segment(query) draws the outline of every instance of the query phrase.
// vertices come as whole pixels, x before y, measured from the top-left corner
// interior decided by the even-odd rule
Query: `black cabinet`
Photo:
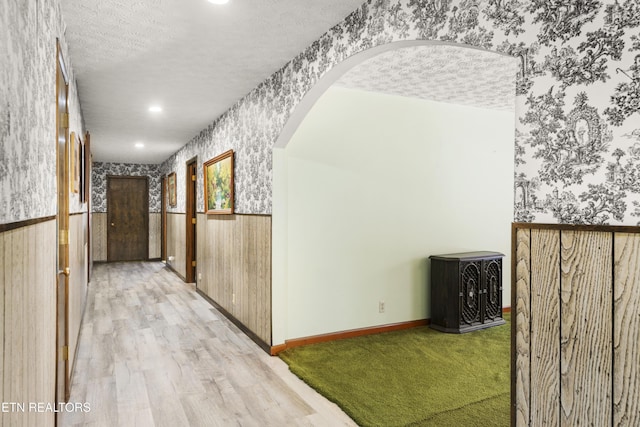
[[[461,333],[504,324],[506,320],[502,319],[502,259],[504,255],[498,252],[481,251],[430,256],[431,264],[431,320],[430,327],[445,332]]]

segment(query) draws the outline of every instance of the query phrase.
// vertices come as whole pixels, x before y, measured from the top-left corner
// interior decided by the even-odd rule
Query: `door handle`
[[[70,269],[69,267],[65,267],[63,270],[59,270],[58,273],[59,274],[63,274],[68,277],[69,277],[70,273]]]
[[[115,225],[115,223],[112,222],[111,225],[113,228]]]

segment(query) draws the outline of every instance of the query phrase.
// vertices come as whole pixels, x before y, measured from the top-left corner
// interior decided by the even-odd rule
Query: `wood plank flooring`
[[[161,263],[139,263],[98,264],[94,267],[72,383],[70,402],[89,404],[90,412],[61,413],[59,426],[126,426],[355,426],[354,422],[335,405],[322,397],[292,374],[280,359],[269,356],[195,292],[193,286],[184,283]]]

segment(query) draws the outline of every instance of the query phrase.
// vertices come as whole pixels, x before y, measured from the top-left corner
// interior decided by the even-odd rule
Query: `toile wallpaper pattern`
[[[599,224],[637,224],[640,220],[640,37],[640,3],[634,0],[608,1],[587,0],[579,2],[564,0],[369,0],[236,104],[161,166],[162,174],[176,171],[183,177],[186,159],[199,156],[198,210],[203,210],[202,183],[202,162],[233,147],[236,152],[236,211],[240,213],[270,214],[271,210],[271,150],[289,115],[305,94],[329,69],[349,56],[375,46],[402,40],[428,39],[466,44],[512,55],[520,60],[520,70],[516,77],[516,109],[514,215],[515,221]],[[184,211],[184,190],[178,185],[179,204],[175,211]]]
[[[94,162],[92,173],[92,211],[98,213],[107,213],[107,176],[147,176],[149,179],[149,213],[157,213],[161,212],[161,178],[159,165],[110,163]]]
[[[58,0],[25,1],[7,0],[0,2],[0,223],[8,223],[55,215],[57,210],[56,184],[55,101],[55,79],[56,37],[59,37],[70,81],[69,102],[70,130],[84,135],[84,126],[72,66],[63,36],[64,26]],[[86,205],[80,204],[77,194],[71,194],[70,209],[72,213],[86,210]]]

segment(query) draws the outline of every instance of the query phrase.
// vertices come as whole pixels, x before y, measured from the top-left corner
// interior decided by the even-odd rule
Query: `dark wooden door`
[[[107,261],[125,261],[148,260],[148,243],[149,239],[148,224],[149,220],[148,197],[148,177],[108,177],[107,190],[108,229],[107,234]]]
[[[196,281],[196,178],[197,164],[195,159],[187,164],[186,195],[186,276],[185,278],[187,283],[192,283]]]

